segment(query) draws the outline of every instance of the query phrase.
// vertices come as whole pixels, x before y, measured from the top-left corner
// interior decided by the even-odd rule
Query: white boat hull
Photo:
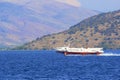
[[[103,53],[103,49],[101,48],[75,48],[63,47],[59,47],[55,49],[57,50],[55,51],[62,53],[66,54],[64,55],[73,54],[79,54],[83,55],[94,54],[98,54],[96,55],[101,54]]]

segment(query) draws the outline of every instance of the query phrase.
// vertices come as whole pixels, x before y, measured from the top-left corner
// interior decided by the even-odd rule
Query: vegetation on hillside
[[[70,44],[71,44],[71,47],[97,47],[110,48],[115,49],[120,48],[120,10],[118,11],[117,11],[106,13],[102,13],[102,14],[91,17],[71,27],[68,30],[55,34],[48,35],[44,36],[24,45],[23,45],[21,49],[52,49],[56,47],[63,46]]]

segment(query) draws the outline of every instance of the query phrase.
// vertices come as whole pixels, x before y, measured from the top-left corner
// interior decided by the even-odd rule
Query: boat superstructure
[[[58,52],[66,54],[64,55],[71,54],[80,54],[84,55],[91,54],[102,54],[104,52],[103,49],[104,48],[77,48],[63,47],[57,47],[56,50]]]

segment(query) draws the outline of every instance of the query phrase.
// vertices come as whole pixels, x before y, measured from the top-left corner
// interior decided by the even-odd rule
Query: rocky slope
[[[116,11],[107,13],[103,13],[99,15],[95,16],[92,17],[82,21],[79,23],[71,27],[68,30],[55,34],[43,36],[42,38],[38,38],[35,40],[22,46],[17,48],[18,49],[52,49],[56,47],[63,46],[70,44],[71,44],[71,47],[99,47],[110,48],[115,49],[120,48],[120,10],[118,11]]]
[[[0,47],[11,46],[13,46],[25,43],[26,42],[32,41],[34,39],[38,37],[40,37],[46,34],[48,34],[58,32],[66,29],[71,25],[90,16],[97,14],[95,11],[85,9],[81,7],[82,8],[74,7],[66,4],[55,2],[57,1],[51,0],[53,1],[47,0],[25,0],[19,4],[20,3],[16,3],[4,2],[8,0],[4,0],[1,2],[0,0]],[[19,1],[18,2],[20,1],[16,0],[15,0],[11,2]]]

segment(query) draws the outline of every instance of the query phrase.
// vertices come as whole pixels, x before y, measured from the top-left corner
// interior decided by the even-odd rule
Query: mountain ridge
[[[40,49],[54,49],[54,48],[70,44],[71,42],[71,47],[102,47],[108,49],[119,49],[120,47],[120,10],[116,11],[110,12],[107,13],[104,13],[88,18],[73,26],[69,28],[69,29],[59,33],[50,35],[43,36],[42,38],[38,38],[35,40],[24,45],[20,47],[17,48],[20,49],[33,49],[31,50]]]
[[[60,3],[52,3],[52,1],[47,3],[46,1],[42,0],[42,2],[35,0],[35,2],[33,1],[29,4],[25,5],[21,5],[8,2],[0,2],[0,36],[1,34],[0,39],[1,40],[0,45],[6,46],[6,47],[19,45],[24,43],[29,42],[33,40],[38,37],[40,37],[44,35],[54,33],[59,32],[63,30],[68,29],[70,25],[71,25],[78,21],[93,15],[96,15],[97,13],[93,11],[89,10],[81,10],[82,8],[80,10],[77,8]],[[34,4],[38,4],[38,3],[43,5],[34,5],[39,8],[40,6],[40,9],[38,9],[34,10],[33,5]],[[79,13],[83,13],[82,16],[85,16],[83,17],[79,17],[78,19]],[[86,14],[84,14],[88,11],[90,15]],[[75,16],[70,16],[73,14],[75,14]],[[58,5],[55,7],[53,6]],[[63,8],[66,7],[66,9]],[[37,11],[39,12],[36,12]],[[7,37],[4,37],[5,36]]]

